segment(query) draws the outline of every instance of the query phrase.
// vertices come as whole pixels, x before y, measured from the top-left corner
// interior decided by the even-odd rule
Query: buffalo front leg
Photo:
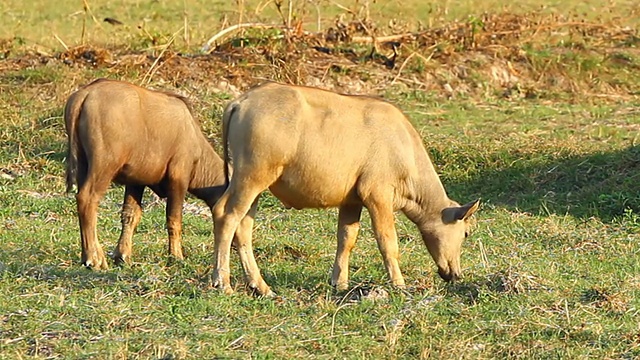
[[[385,266],[390,280],[393,285],[399,287],[404,287],[405,283],[399,267],[399,250],[396,230],[395,229],[395,219],[393,211],[392,193],[390,192],[389,196],[385,196],[381,195],[368,199],[369,201],[365,203],[370,213],[373,227],[378,247],[382,255]]]
[[[360,226],[360,218],[362,209],[362,205],[345,205],[339,208],[338,220],[337,247],[336,255],[331,278],[331,285],[340,291],[348,289],[349,273],[349,259],[351,251],[355,245]]]
[[[253,251],[252,242],[252,234],[254,221],[258,203],[258,198],[256,198],[249,211],[240,222],[235,234],[234,241],[243,269],[245,276],[245,281],[249,289],[261,296],[273,296],[274,294],[263,278],[257,265]]]
[[[132,237],[141,219],[142,213],[142,208],[141,203],[144,190],[144,186],[139,186],[127,185],[125,188],[125,194],[121,216],[122,228],[120,237],[112,256],[116,264],[130,263],[132,251]]]
[[[237,191],[232,178],[232,182],[227,190],[220,199],[213,209],[214,233],[214,267],[212,277],[213,286],[222,290],[224,293],[229,294],[233,292],[230,282],[230,252],[231,244],[240,223],[247,214],[261,191]],[[242,247],[242,253],[246,262],[249,267],[257,267],[254,260],[247,260],[247,252],[252,249],[251,244],[247,248],[246,239],[242,237],[248,233],[242,230],[239,241],[245,241]],[[252,216],[249,221],[253,222]]]
[[[97,211],[99,202],[109,186],[109,182],[101,181],[97,181],[92,177],[88,177],[86,182],[80,186],[76,199],[81,235],[81,245],[82,251],[81,258],[81,262],[84,266],[98,270],[103,269],[108,269],[108,264],[102,248],[98,241],[97,234]]]
[[[170,184],[167,199],[166,215],[167,229],[169,238],[168,245],[168,251],[170,256],[175,259],[180,260],[184,259],[181,242],[182,234],[182,218],[183,204],[186,193],[186,186],[175,181],[174,183]]]

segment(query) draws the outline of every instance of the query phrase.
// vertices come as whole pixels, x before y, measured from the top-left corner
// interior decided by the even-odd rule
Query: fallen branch
[[[219,32],[213,36],[202,46],[201,51],[207,54],[211,53],[215,47],[211,47],[216,41],[222,38],[230,33],[243,29],[248,28],[260,28],[264,29],[279,28],[283,27],[280,25],[273,25],[261,23],[241,23],[226,28]]]

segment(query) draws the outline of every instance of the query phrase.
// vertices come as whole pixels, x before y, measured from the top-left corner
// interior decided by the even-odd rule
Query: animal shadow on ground
[[[569,214],[579,218],[596,217],[605,222],[609,222],[629,209],[635,213],[640,212],[640,145],[634,145],[619,151],[611,152],[595,153],[584,156],[557,158],[544,163],[537,161],[517,161],[500,168],[482,169],[468,180],[456,182],[446,182],[445,186],[453,195],[468,194],[464,198],[479,197],[492,204],[516,211],[562,215]]]
[[[172,264],[152,264],[143,263],[132,265],[126,268],[115,267],[106,271],[92,271],[84,267],[77,262],[62,264],[54,260],[32,261],[26,263],[22,261],[13,261],[13,259],[21,259],[10,253],[7,260],[0,262],[0,276],[24,279],[30,279],[49,287],[63,287],[71,291],[76,291],[100,288],[109,289],[115,287],[124,294],[135,296],[143,296],[161,289],[164,294],[194,298],[210,290],[210,276],[200,269],[183,262],[176,262]],[[39,258],[43,254],[33,254]]]

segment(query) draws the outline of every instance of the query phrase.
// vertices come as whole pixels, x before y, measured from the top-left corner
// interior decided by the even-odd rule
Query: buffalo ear
[[[480,202],[480,198],[476,200],[461,206],[451,207],[445,208],[442,212],[442,219],[445,224],[452,223],[456,221],[462,220],[466,220],[474,214],[478,210]]]

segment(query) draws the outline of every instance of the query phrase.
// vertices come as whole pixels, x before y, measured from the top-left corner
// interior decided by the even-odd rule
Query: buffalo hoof
[[[121,251],[115,250],[111,256],[116,265],[120,266],[125,265],[129,265],[131,262],[131,258],[130,254],[119,252]]]
[[[275,297],[276,295],[264,281],[263,281],[259,284],[255,282],[250,282],[247,286],[250,290],[254,296],[260,297],[271,298]]]
[[[93,252],[90,256],[83,256],[82,260],[82,264],[87,268],[97,270],[107,270],[109,267],[105,256],[102,250]]]
[[[229,295],[233,293],[233,288],[231,287],[229,279],[227,277],[226,279],[221,276],[217,275],[217,271],[214,271],[214,275],[212,277],[212,284],[214,288],[222,292],[226,295]]]

